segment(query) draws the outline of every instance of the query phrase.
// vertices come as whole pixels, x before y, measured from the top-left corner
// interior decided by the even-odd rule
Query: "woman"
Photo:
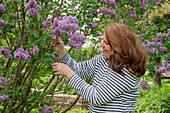
[[[89,106],[88,113],[122,113],[133,112],[138,97],[140,86],[140,77],[143,76],[146,70],[145,64],[146,64],[147,55],[142,45],[138,44],[137,35],[132,32],[129,27],[123,24],[115,23],[111,23],[113,24],[108,24],[105,28],[104,34],[103,36],[103,40],[100,46],[102,47],[102,55],[98,55],[95,57],[85,62],[77,63],[71,58],[65,50],[63,42],[60,39],[53,42],[52,45],[57,52],[61,63],[53,63],[52,66],[54,71],[56,75],[62,75],[68,78],[69,80],[68,84],[77,91],[76,92],[89,102]],[[89,77],[93,77],[93,85],[91,85],[82,80],[81,78],[86,78]]]

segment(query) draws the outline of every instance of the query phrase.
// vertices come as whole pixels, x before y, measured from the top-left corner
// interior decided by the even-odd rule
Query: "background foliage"
[[[53,41],[52,36],[54,35],[62,37],[63,40],[68,47],[67,51],[77,62],[87,60],[100,53],[99,46],[104,27],[107,23],[114,22],[127,24],[139,35],[141,42],[145,46],[149,53],[148,64],[147,62],[148,70],[147,76],[153,77],[154,83],[161,86],[161,73],[169,69],[169,62],[165,66],[162,62],[168,60],[169,54],[169,36],[170,38],[169,29],[169,12],[160,9],[163,7],[168,7],[168,1],[162,0],[118,0],[107,2],[108,0],[63,0],[1,0],[0,3],[0,75],[0,104],[2,106],[2,113],[7,111],[12,112],[23,112],[27,113],[35,110],[39,112],[51,112],[52,110],[50,102],[46,102],[43,100],[48,99],[50,100],[54,98],[47,98],[47,95],[52,95],[56,93],[63,93],[76,94],[74,90],[67,85],[67,79],[61,76],[55,76],[52,69],[51,64],[58,60],[53,56],[57,56],[57,53],[53,51],[52,47],[50,46],[50,42]],[[56,22],[63,22],[63,18],[73,17],[73,21],[67,20],[72,24],[74,23],[80,27],[73,33],[74,26],[64,24],[59,24]],[[149,92],[152,95],[158,87],[156,87],[140,93],[140,95],[145,95]],[[86,36],[86,40],[90,47],[80,49],[84,42],[82,37]],[[144,110],[146,107],[146,103],[145,106],[140,106],[135,110]],[[60,29],[64,31],[62,34],[55,26],[60,26]],[[76,39],[72,39],[75,34],[81,34]],[[159,33],[160,39],[154,42],[153,39],[157,38]],[[92,79],[87,79],[88,84],[92,82]],[[73,106],[71,105],[63,112],[67,111]],[[50,81],[46,81],[45,77],[49,77]],[[147,97],[139,102],[147,101]],[[150,106],[152,106],[154,102],[150,103],[146,102]],[[163,106],[163,102],[159,102],[159,106]],[[162,46],[156,46],[159,41]],[[59,112],[61,111],[57,108],[52,108]],[[154,11],[155,15],[150,16]],[[157,66],[159,64],[159,68],[153,68]],[[156,71],[159,69],[164,69],[160,71]],[[78,50],[74,49],[79,46]],[[166,37],[162,35],[166,33]],[[149,110],[157,110],[156,108]],[[74,44],[71,40],[75,41]],[[55,84],[51,84],[52,81]]]

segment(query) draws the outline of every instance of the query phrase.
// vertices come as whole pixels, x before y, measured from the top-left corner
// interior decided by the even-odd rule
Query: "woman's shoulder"
[[[98,55],[96,55],[95,58],[101,59],[105,60],[106,58],[100,54]]]

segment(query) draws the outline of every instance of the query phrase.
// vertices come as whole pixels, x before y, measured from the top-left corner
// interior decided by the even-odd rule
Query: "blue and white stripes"
[[[69,66],[76,74],[69,80],[68,84],[76,90],[78,94],[79,94],[85,99],[89,102],[89,113],[122,113],[133,112],[134,107],[138,97],[140,86],[140,78],[134,76],[129,73],[125,67],[122,71],[126,74],[125,75],[121,75],[109,68],[105,58],[101,55],[99,55],[95,57],[90,60],[84,62],[76,63],[67,53],[60,61],[65,64]],[[86,78],[88,77],[93,77],[93,85],[91,85],[87,83],[83,80],[80,78]]]

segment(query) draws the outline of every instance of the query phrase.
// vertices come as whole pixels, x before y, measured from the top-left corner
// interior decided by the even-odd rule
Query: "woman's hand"
[[[71,70],[72,69],[68,66],[62,63],[53,63],[52,65],[53,71],[54,71],[56,75],[62,75],[68,78],[69,80],[75,73],[75,72]]]
[[[54,37],[51,38],[56,39],[52,42],[51,43],[51,44],[56,51],[59,52],[64,50],[64,43],[59,36],[57,40],[55,35]]]
[[[65,56],[66,52],[65,48],[64,47],[64,43],[59,36],[57,40],[55,35],[54,37],[51,38],[56,39],[52,42],[51,43],[51,44],[53,47],[57,52],[60,59],[61,59]]]

